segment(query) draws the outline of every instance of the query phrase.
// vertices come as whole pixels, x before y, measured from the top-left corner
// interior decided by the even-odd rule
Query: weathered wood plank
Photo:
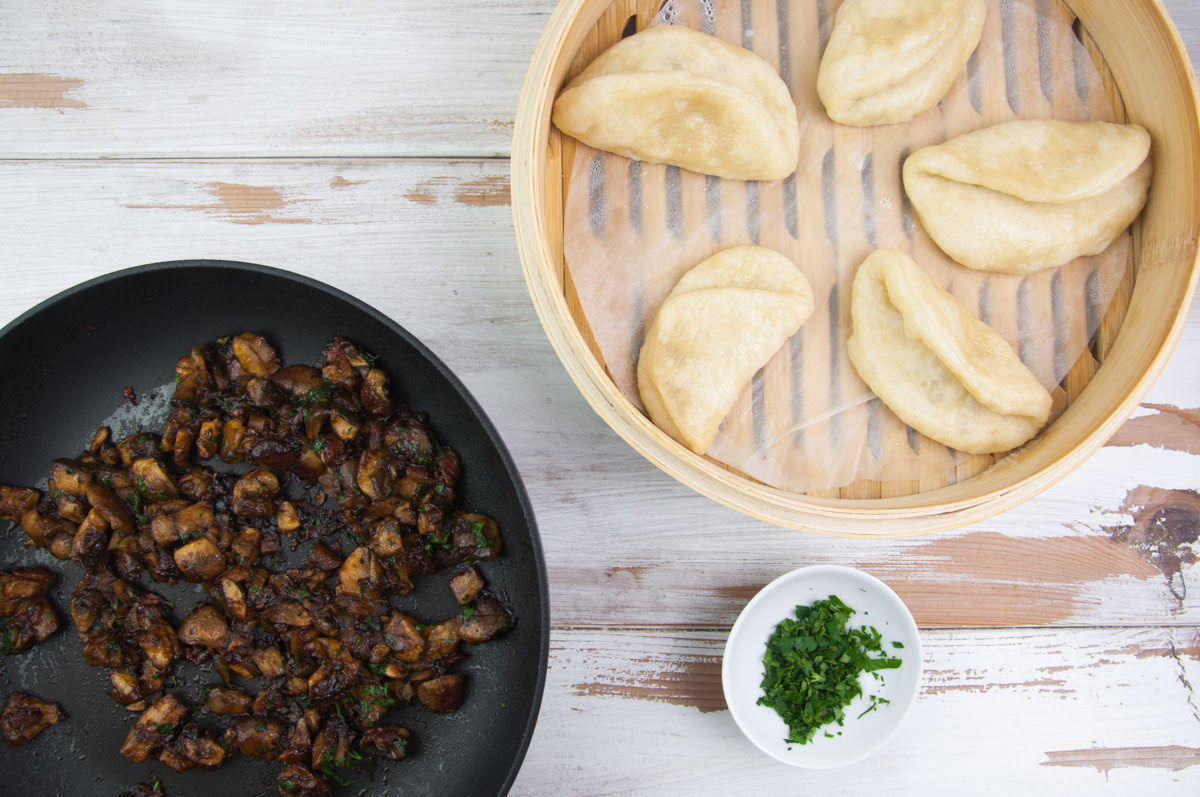
[[[803,771],[773,761],[742,738],[724,705],[720,683],[720,660],[726,635],[713,631],[563,629],[554,634],[546,695],[534,739],[513,793],[653,794],[816,793],[824,795],[1014,793],[1045,795],[1101,793],[1123,795],[1194,793],[1200,783],[1200,722],[1191,685],[1200,673],[1200,641],[1193,627],[1152,629],[968,630],[923,632],[925,676],[919,697],[895,738],[864,764],[830,771]]]
[[[553,1],[469,0],[452,5],[405,0],[387,3],[356,0],[336,5],[265,0],[171,4],[79,3],[55,0],[44,3],[5,3],[0,10],[0,150],[6,158],[237,155],[435,155],[506,156],[520,87],[535,45],[554,5]]]

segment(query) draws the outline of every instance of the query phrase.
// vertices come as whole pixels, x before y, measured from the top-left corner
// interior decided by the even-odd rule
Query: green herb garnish
[[[761,686],[763,693],[757,703],[774,709],[789,727],[788,743],[808,744],[818,729],[831,723],[843,724],[845,707],[863,693],[859,680],[860,673],[869,672],[879,681],[878,670],[900,668],[901,660],[882,653],[881,634],[873,627],[848,628],[847,624],[854,611],[836,596],[832,595],[809,606],[800,605],[795,608],[795,620],[787,618],[780,622],[767,642]],[[871,705],[863,714],[888,701],[869,694]]]

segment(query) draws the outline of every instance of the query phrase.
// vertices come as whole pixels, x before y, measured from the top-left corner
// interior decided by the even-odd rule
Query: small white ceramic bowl
[[[725,700],[737,725],[751,742],[773,758],[791,765],[808,768],[833,768],[862,760],[880,749],[893,736],[916,696],[920,683],[922,656],[919,634],[911,613],[895,592],[880,580],[860,570],[836,565],[821,565],[799,568],[770,582],[746,605],[732,628],[726,644],[722,667],[722,683]],[[759,705],[767,641],[781,620],[794,617],[795,606],[807,605],[835,594],[854,611],[848,622],[849,627],[872,626],[880,632],[884,653],[902,659],[900,668],[880,671],[882,682],[865,672],[859,678],[865,692],[846,707],[843,725],[831,724],[817,731],[813,740],[803,745],[786,742],[788,727],[773,708]],[[859,717],[870,705],[869,694],[891,701]],[[892,642],[902,643],[902,648],[893,647]]]

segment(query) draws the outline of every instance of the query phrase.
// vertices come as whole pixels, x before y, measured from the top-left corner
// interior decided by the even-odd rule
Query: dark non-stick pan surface
[[[549,638],[546,576],[534,516],[517,471],[494,427],[457,378],[419,341],[387,317],[358,300],[319,282],[268,267],[220,261],[177,261],[129,269],[87,282],[42,303],[0,331],[0,483],[44,487],[52,458],[78,456],[100,424],[112,423],[116,434],[161,429],[162,401],[170,396],[176,360],[196,344],[251,330],[268,337],[285,363],[318,363],[325,343],[341,334],[374,355],[389,376],[392,397],[425,414],[435,438],[459,452],[464,470],[458,491],[460,507],[493,516],[501,528],[505,548],[497,560],[480,564],[490,588],[508,603],[518,620],[505,635],[480,646],[462,645],[469,657],[456,667],[467,679],[466,701],[457,712],[435,716],[416,703],[393,710],[387,720],[411,728],[414,738],[409,759],[393,763],[367,752],[360,763],[336,771],[348,784],[335,787],[335,794],[408,795],[489,795],[506,793],[516,776],[534,728],[545,679]],[[107,671],[87,666],[70,620],[68,596],[82,569],[24,546],[21,530],[0,520],[0,568],[41,563],[59,574],[50,598],[60,614],[60,631],[27,653],[0,657],[0,702],[17,690],[60,703],[69,718],[20,748],[0,747],[0,793],[28,795],[115,795],[132,786],[159,780],[170,797],[274,794],[278,764],[238,756],[218,770],[176,773],[154,759],[137,765],[117,752],[136,716],[107,697]],[[419,619],[440,620],[458,611],[442,575],[422,578],[406,608]],[[175,603],[173,621],[178,623],[199,597],[194,584],[160,585],[145,583]],[[195,700],[200,684],[216,682],[213,675],[179,665],[178,692]],[[135,390],[136,407],[122,396],[126,386]]]

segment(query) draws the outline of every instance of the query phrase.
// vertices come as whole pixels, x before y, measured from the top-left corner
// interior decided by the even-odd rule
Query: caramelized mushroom
[[[440,676],[421,682],[417,689],[417,696],[421,703],[434,713],[443,713],[455,710],[461,705],[463,697],[463,677],[455,673]]]
[[[213,578],[225,570],[225,559],[214,542],[204,536],[178,547],[173,556],[176,565],[188,581],[205,581]]]
[[[45,594],[53,582],[54,574],[46,568],[38,567],[18,567],[11,570],[0,570],[0,616],[11,616],[16,610],[17,603],[20,599],[34,597]]]
[[[116,531],[127,532],[137,531],[130,514],[128,505],[112,490],[101,484],[92,482],[87,485],[86,492],[87,500],[93,508],[99,511],[112,529]]]
[[[399,761],[406,757],[410,732],[403,727],[391,725],[382,725],[366,729],[360,738],[359,744],[363,747],[373,747],[378,750],[389,759]]]
[[[459,630],[459,637],[464,641],[474,644],[478,644],[488,641],[496,635],[507,629],[511,622],[511,617],[497,599],[489,595],[484,595],[475,602],[475,610],[463,621]]]
[[[156,501],[173,498],[178,495],[178,487],[166,470],[162,462],[155,458],[146,457],[134,460],[129,470],[134,479],[140,493]]]
[[[277,354],[267,341],[262,336],[251,333],[244,333],[235,337],[232,342],[233,353],[242,367],[249,373],[257,377],[268,377],[279,369],[280,365]]]
[[[201,605],[191,612],[180,625],[177,632],[179,641],[187,645],[199,645],[214,651],[226,647],[230,637],[229,625],[223,615],[214,607],[207,605]]]
[[[58,618],[45,596],[40,595],[28,598],[22,598],[16,601],[13,612],[0,627],[0,653],[9,654],[21,652],[49,638],[58,628]]]
[[[379,572],[373,552],[367,546],[360,546],[352,551],[346,558],[339,569],[339,591],[344,594],[351,595],[365,594],[373,588],[379,576]]]
[[[270,517],[274,512],[272,500],[281,487],[277,476],[268,469],[258,468],[243,475],[236,483],[233,490],[233,510],[236,515],[247,517]]]
[[[57,459],[52,462],[49,486],[51,492],[60,491],[66,494],[81,498],[87,497],[87,488],[92,482],[92,474],[73,460],[65,459]]]
[[[138,763],[144,762],[156,751],[162,748],[175,732],[179,724],[187,714],[187,708],[174,695],[167,693],[157,699],[143,713],[131,728],[121,748],[121,754]]]
[[[65,716],[56,704],[46,702],[36,697],[20,692],[13,692],[9,697],[5,707],[0,716],[0,730],[7,745],[12,746],[22,745],[30,741],[48,727],[61,721]]]
[[[360,456],[356,479],[359,489],[368,497],[374,500],[381,500],[390,495],[396,479],[397,473],[396,466],[390,453],[385,450],[366,449]]]
[[[281,735],[281,726],[279,721],[271,717],[245,716],[234,721],[225,734],[226,743],[244,755],[260,758],[273,758],[278,751]]]
[[[205,697],[205,706],[211,713],[221,715],[236,715],[245,714],[249,711],[253,698],[240,690],[224,687],[216,687],[209,690]]]
[[[281,794],[287,797],[329,797],[332,793],[332,789],[325,781],[320,779],[308,768],[298,763],[290,763],[281,770],[276,779],[276,783]]]
[[[449,578],[449,586],[455,598],[460,605],[468,604],[476,598],[484,587],[484,580],[477,566],[472,565]]]
[[[36,490],[0,484],[0,519],[15,523],[20,522],[23,515],[37,504],[40,496]]]
[[[394,652],[395,657],[401,661],[414,662],[420,659],[425,649],[425,641],[413,618],[399,612],[393,612],[382,632],[384,641]]]

